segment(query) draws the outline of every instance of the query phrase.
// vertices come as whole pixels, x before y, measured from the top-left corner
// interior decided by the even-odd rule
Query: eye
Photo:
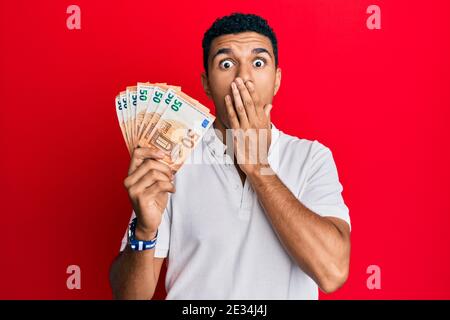
[[[224,60],[220,62],[220,67],[223,69],[227,69],[231,68],[234,64],[232,61],[227,59],[228,60]]]
[[[261,68],[265,65],[265,61],[262,59],[257,59],[253,62],[253,66],[257,68]]]

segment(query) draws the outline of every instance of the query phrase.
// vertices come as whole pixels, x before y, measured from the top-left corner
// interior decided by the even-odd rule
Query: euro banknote
[[[175,172],[179,170],[215,120],[215,116],[210,113],[209,109],[196,100],[181,91],[181,87],[160,83],[139,82],[133,86],[128,86],[115,97],[116,113],[120,129],[130,156],[135,148],[143,147],[156,148],[164,152],[165,156],[160,161],[165,163]]]

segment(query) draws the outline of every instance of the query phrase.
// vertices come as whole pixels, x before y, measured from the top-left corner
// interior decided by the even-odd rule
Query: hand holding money
[[[136,238],[144,240],[152,240],[161,222],[163,212],[167,205],[169,193],[176,192],[173,183],[174,175],[180,168],[211,125],[215,118],[207,108],[181,91],[180,87],[168,85],[164,83],[137,83],[137,86],[130,86],[116,96],[115,101],[117,118],[131,158],[128,175],[124,182],[124,184],[137,217]]]
[[[168,192],[175,193],[175,188],[172,182],[174,176],[169,166],[157,160],[164,158],[164,155],[162,151],[152,148],[136,148],[133,152],[127,177],[124,181],[124,185],[127,191],[138,220],[136,228],[136,236],[140,239],[145,240],[149,240],[153,239],[160,224],[164,210],[167,205],[168,197]]]

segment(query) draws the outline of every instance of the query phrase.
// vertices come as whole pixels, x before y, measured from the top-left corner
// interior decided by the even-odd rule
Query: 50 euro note
[[[157,148],[163,151],[165,155],[160,161],[164,162],[174,171],[178,171],[192,151],[207,131],[215,119],[213,115],[209,113],[209,109],[180,92],[174,96],[169,105],[162,114],[151,134],[145,139],[139,140],[139,146],[144,147],[152,147]]]
[[[155,87],[162,86],[166,86],[166,83],[157,83],[153,84],[149,82],[144,83],[139,81],[137,84],[137,96],[136,119],[136,126],[137,138],[139,141],[142,124],[146,115],[149,106],[151,102],[153,92],[155,89]]]
[[[130,154],[130,156],[132,151],[128,139],[128,137],[125,124],[123,112],[122,102],[120,97],[120,93],[115,97],[115,101],[116,111],[117,117],[122,134],[123,137],[126,144],[127,149]]]
[[[137,98],[137,86],[127,86],[126,89],[126,94],[128,110],[129,111],[130,123],[131,138],[133,147],[136,147],[137,143],[136,121]]]
[[[145,116],[148,105],[149,105],[151,96],[155,87],[154,85],[148,82],[146,83],[138,82],[137,85],[137,97],[136,120],[136,126],[137,136],[139,139],[139,135],[142,122]]]
[[[144,141],[148,139],[150,135],[158,121],[161,115],[174,97],[176,92],[180,92],[181,88],[176,86],[171,86],[160,84],[154,87],[154,89],[151,95],[149,104],[146,111],[145,116],[142,122],[139,134],[138,145],[140,141]]]
[[[122,91],[119,93],[119,97],[121,104],[121,106],[122,110],[121,110],[126,133],[128,145],[130,150],[134,150],[133,140],[132,142],[131,128],[130,115],[127,96],[126,91]]]
[[[170,104],[173,99],[174,99],[176,92],[174,88],[167,88],[164,92],[163,89],[154,91],[154,95],[152,95],[153,105],[152,103],[147,111],[148,117],[142,132],[140,136],[139,142],[143,142],[148,141],[152,133],[162,114]]]

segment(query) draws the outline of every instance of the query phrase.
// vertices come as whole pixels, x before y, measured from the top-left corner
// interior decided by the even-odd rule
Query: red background
[[[77,1],[73,3],[66,1],[1,1],[0,6],[0,96],[1,104],[0,127],[0,209],[1,215],[0,298],[49,299],[111,299],[108,277],[109,266],[117,252],[132,209],[123,186],[129,160],[116,119],[113,98],[118,91],[137,81],[166,82],[181,85],[186,92],[213,108],[201,88],[202,55],[201,40],[204,32],[217,17],[236,11],[257,13],[268,19],[279,37],[279,57],[283,75],[281,89],[274,102],[273,121],[283,132],[309,139],[318,139],[333,151],[352,221],[352,254],[349,280],[340,291],[320,298],[333,299],[450,298],[450,201],[449,136],[450,78],[450,3],[446,1],[280,1],[243,0],[209,1]],[[366,26],[366,7],[375,3],[381,7],[382,30],[369,30]],[[67,30],[66,9],[72,3],[81,7],[81,30]],[[66,269],[71,263],[81,267],[81,290],[68,290]],[[366,268],[373,264],[381,267],[381,290],[368,290]],[[162,299],[165,293],[160,281],[157,297]]]

